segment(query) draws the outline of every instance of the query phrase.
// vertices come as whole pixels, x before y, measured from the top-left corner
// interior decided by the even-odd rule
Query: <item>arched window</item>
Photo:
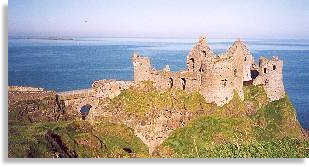
[[[273,66],[273,70],[276,70],[276,66],[274,64]]]
[[[245,62],[247,59],[247,57],[245,57],[244,60]]]
[[[268,72],[267,71],[266,67],[265,69],[264,67],[264,73]]]
[[[237,69],[234,69],[234,75],[236,78],[237,74]]]

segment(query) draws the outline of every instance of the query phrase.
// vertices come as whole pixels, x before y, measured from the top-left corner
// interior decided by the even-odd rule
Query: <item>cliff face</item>
[[[203,96],[197,92],[188,93],[182,90],[174,89],[163,91],[156,89],[152,82],[141,82],[121,91],[119,95],[111,99],[102,97],[96,107],[91,109],[83,122],[80,115],[71,115],[67,113],[67,107],[63,108],[59,106],[54,92],[43,92],[37,94],[26,92],[9,92],[10,103],[9,114],[9,157],[308,157],[308,152],[305,148],[309,146],[308,138],[301,132],[301,128],[295,116],[295,111],[287,97],[270,103],[262,85],[256,86],[244,86],[244,102],[236,93],[229,103],[221,107],[207,103]],[[254,148],[254,152],[246,151]]]
[[[302,139],[302,135],[301,128],[296,118],[294,109],[287,97],[283,98],[278,101],[270,102],[262,85],[256,86],[253,85],[244,87],[244,101],[236,94],[229,103],[221,107],[207,103],[205,99],[198,92],[188,93],[182,90],[172,89],[168,91],[161,91],[155,88],[151,82],[146,82],[136,85],[124,91],[118,96],[112,100],[106,99],[101,101],[98,107],[90,113],[87,119],[94,122],[107,118],[112,122],[124,124],[133,129],[135,133],[149,148],[149,153],[156,153],[157,148],[167,140],[173,139],[172,135],[185,135],[180,138],[188,138],[190,135],[190,142],[197,142],[206,144],[216,143],[214,144],[239,143],[250,143],[256,141],[260,141],[261,138],[274,139],[282,139],[287,137],[298,138]],[[179,129],[197,127],[193,122],[200,119],[200,123],[204,121],[205,123],[199,132],[211,133],[208,139],[203,139],[203,133],[198,134],[193,139],[190,131],[179,131]],[[192,145],[183,143],[184,147],[189,149]],[[221,123],[212,123],[212,121],[217,122],[223,121]],[[226,132],[221,131],[226,128]]]
[[[9,122],[42,122],[49,121],[68,120],[72,120],[76,118],[68,112],[64,111],[65,106],[58,100],[56,92],[52,91],[46,91],[41,88],[16,87],[10,87],[8,94],[8,102]]]

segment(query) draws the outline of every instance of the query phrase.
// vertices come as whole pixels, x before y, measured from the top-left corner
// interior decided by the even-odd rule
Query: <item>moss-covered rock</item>
[[[207,103],[202,95],[197,92],[188,93],[182,90],[172,89],[163,92],[155,89],[152,82],[144,82],[123,91],[113,99],[101,99],[98,107],[91,112],[97,112],[92,118],[91,123],[87,121],[68,121],[37,119],[39,121],[22,121],[27,118],[22,116],[18,113],[23,113],[25,106],[40,106],[36,111],[41,111],[45,114],[49,110],[47,101],[21,101],[9,114],[9,157],[152,157],[270,157],[308,157],[308,140],[302,136],[301,128],[296,118],[296,112],[287,96],[279,100],[270,102],[262,86],[249,85],[244,87],[244,101],[235,93],[233,99],[222,107]],[[154,150],[150,156],[148,150]],[[135,136],[139,135],[141,139]]]
[[[215,112],[191,121],[187,126],[176,130],[160,145],[154,153],[154,156],[163,157],[270,157],[308,157],[308,141],[303,138],[300,125],[296,118],[296,112],[287,96],[277,101],[269,102],[264,90],[261,86],[251,86],[245,87],[245,101],[243,101],[235,94],[232,100],[227,104],[221,107],[214,108]],[[257,111],[254,113],[248,113],[248,107],[246,102],[252,102]]]
[[[77,121],[71,122],[35,123],[29,124],[9,125],[9,157],[67,157],[71,158],[78,157],[102,157],[100,158],[109,157],[147,157],[149,156],[147,147],[140,139],[136,137],[131,129],[123,125],[115,124],[111,124],[107,122],[99,122],[94,125],[89,124],[85,121]]]
[[[276,138],[293,137],[301,138],[302,136],[301,127],[296,117],[296,112],[287,96],[279,100],[274,101],[266,105],[259,109],[257,113],[251,117],[254,122],[253,129],[255,133],[257,140],[268,140]]]
[[[184,109],[191,112],[196,112],[202,110],[208,110],[214,105],[206,103],[204,97],[200,93],[196,92],[188,93],[183,90],[176,89],[172,89],[165,91],[160,91],[154,88],[151,82],[146,82],[142,84],[134,87],[130,87],[130,88],[121,92],[121,94],[113,99],[111,105],[113,106],[117,106],[127,112],[134,114],[143,114],[154,110],[168,110],[177,109],[181,110]]]
[[[173,149],[177,155],[181,155],[188,154],[198,156],[197,150],[201,148],[206,148],[221,144],[232,143],[236,145],[240,145],[245,143],[249,143],[254,141],[254,136],[250,126],[251,124],[251,120],[242,118],[231,118],[212,116],[206,116],[197,119],[191,122],[186,126],[182,128],[176,130],[164,141],[163,145]],[[159,147],[159,153],[161,151]]]

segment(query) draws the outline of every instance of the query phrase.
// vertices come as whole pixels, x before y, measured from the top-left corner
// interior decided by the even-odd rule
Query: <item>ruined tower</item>
[[[239,44],[239,42],[235,42],[228,50],[227,52],[223,54],[218,56],[217,55],[213,55],[201,66],[205,67],[200,71],[202,72],[201,93],[205,98],[207,102],[213,102],[217,104],[217,105],[221,105],[225,104],[230,101],[233,97],[235,90],[243,100],[243,72],[242,74],[243,68],[243,62],[241,62],[243,55],[242,49]]]
[[[264,57],[259,58],[259,63],[258,70],[259,74],[255,80],[253,82],[254,85],[263,85],[264,88],[268,97],[271,101],[277,100],[283,98],[285,95],[284,87],[283,82],[283,76],[282,72],[283,68],[283,64],[282,60],[279,60],[278,57],[274,57],[270,60]]]
[[[239,59],[239,63],[241,59],[243,62],[243,81],[248,81],[252,80],[251,75],[251,70],[255,64],[254,59],[251,53],[244,43],[244,42],[239,39],[235,42],[241,51]]]
[[[202,72],[207,69],[205,68],[211,68],[208,66],[206,66],[211,64],[211,61],[215,55],[210,48],[207,43],[206,38],[202,36],[197,43],[190,51],[187,57],[187,68],[189,72]]]
[[[150,75],[151,69],[150,59],[147,57],[141,57],[139,54],[135,53],[134,53],[132,57],[133,66],[134,70],[134,81],[138,81],[137,82],[141,81],[145,81],[150,79]]]

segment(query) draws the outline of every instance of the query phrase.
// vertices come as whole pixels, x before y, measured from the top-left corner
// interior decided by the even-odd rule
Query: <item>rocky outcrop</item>
[[[104,119],[112,120],[112,122],[124,124],[130,128],[134,129],[135,135],[141,139],[149,148],[149,152],[152,153],[158,145],[160,145],[169,135],[172,131],[180,127],[184,126],[192,119],[203,113],[193,113],[184,109],[182,110],[155,110],[144,115],[137,115],[124,111],[119,108],[109,108],[109,105],[105,105],[100,108],[97,108],[95,112],[89,113],[88,120],[93,121],[98,121]]]
[[[8,96],[8,102],[9,122],[13,121],[14,122],[33,122],[50,121],[67,120],[71,120],[76,118],[71,115],[64,110],[64,104],[59,101],[57,95],[55,91],[46,91],[40,88],[28,88],[18,87],[18,89],[9,89]]]

